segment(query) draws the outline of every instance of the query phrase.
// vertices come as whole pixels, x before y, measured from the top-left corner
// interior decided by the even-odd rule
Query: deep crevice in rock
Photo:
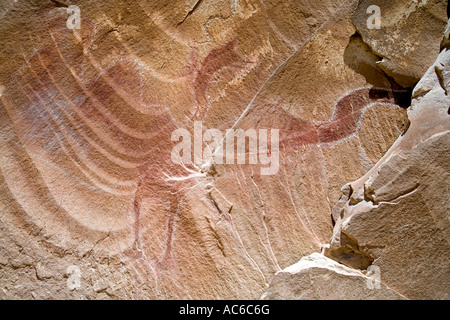
[[[350,38],[347,46],[344,52],[344,63],[354,71],[364,76],[367,82],[376,87],[390,88],[390,84],[383,71],[378,67],[377,62],[381,61],[382,57],[373,52],[367,43],[364,42],[360,34],[356,31]]]
[[[356,239],[347,234],[342,230],[340,236],[341,247],[334,249],[329,250],[326,255],[330,258],[351,268],[362,270],[366,270],[372,264],[375,259],[361,249]]]
[[[383,57],[373,51],[369,45],[365,42],[357,30],[350,38],[347,46],[344,52],[344,61],[346,65],[356,72],[364,76],[367,82],[375,87],[392,89],[395,101],[399,106],[406,109],[411,105],[411,98],[413,87],[404,87],[397,83],[395,79],[387,74],[378,66],[378,62],[382,61]],[[374,89],[371,93],[375,99],[377,95],[384,94],[388,94],[384,91],[382,91]]]
[[[450,1],[448,1],[447,6],[447,16],[450,20]]]

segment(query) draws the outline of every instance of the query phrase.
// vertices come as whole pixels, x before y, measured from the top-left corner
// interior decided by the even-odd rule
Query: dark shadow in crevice
[[[396,104],[403,108],[408,108],[411,104],[412,88],[406,88],[396,83],[394,79],[386,74],[377,64],[382,58],[371,50],[368,44],[365,43],[359,33],[355,31],[355,34],[350,37],[349,42],[344,52],[344,63],[351,69],[365,77],[366,81],[375,87],[369,91],[370,97],[376,100],[383,98],[389,98],[392,94]],[[376,88],[393,89],[392,92],[378,89]]]
[[[447,8],[447,16],[450,20],[450,1],[448,1]]]
[[[350,37],[349,42],[344,52],[344,62],[346,65],[357,73],[365,77],[366,81],[370,84],[376,87],[386,88],[390,88],[390,83],[384,72],[378,67],[377,62],[382,60],[382,57],[376,55],[364,41],[358,32]]]
[[[51,0],[56,7],[66,7],[66,8],[70,6],[65,3],[61,1],[57,0]]]
[[[370,265],[372,265],[374,258],[367,253],[361,249],[356,239],[348,235],[344,232],[341,232],[340,237],[340,244],[341,246],[335,249],[327,250],[325,254],[328,257],[334,260],[351,268],[362,270],[367,270]]]
[[[391,92],[377,88],[371,88],[369,91],[369,95],[371,99],[378,100],[380,100],[384,98],[388,99],[392,95],[396,104],[401,107],[407,109],[411,104],[412,89],[410,88],[403,88],[395,89]]]

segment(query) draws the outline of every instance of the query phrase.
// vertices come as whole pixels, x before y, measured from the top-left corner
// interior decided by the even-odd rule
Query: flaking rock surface
[[[345,0],[296,0],[162,1],[127,0],[81,1],[3,0],[0,5],[0,299],[244,299],[261,297],[276,273],[318,250],[333,237],[328,256],[340,256],[344,232],[350,239],[352,250],[361,252],[363,262],[381,266],[384,293],[396,298],[395,289],[408,297],[443,297],[448,273],[448,184],[444,183],[448,171],[448,96],[443,92],[448,75],[445,53],[422,81],[408,115],[412,87],[437,57],[446,23],[445,1],[373,1],[381,8],[381,30],[368,30],[365,20],[368,1]],[[222,164],[218,161],[180,165],[171,160],[171,152],[176,143],[171,139],[173,131],[184,128],[193,135],[195,123],[225,133],[227,129],[279,129],[280,138],[279,167],[274,175],[260,175],[261,164]],[[341,186],[362,176],[368,179],[350,184],[355,198],[369,179],[367,195],[351,202],[352,207],[376,211],[379,217],[347,209],[331,218],[333,205],[339,200]],[[67,6],[76,5],[80,11],[80,29],[70,29],[67,21],[74,13]],[[426,288],[415,279],[441,280],[438,287]],[[363,283],[364,273],[346,270],[355,267],[350,261],[344,274],[351,273]],[[358,219],[366,219],[369,223],[349,223]],[[421,265],[432,265],[427,271]]]
[[[449,34],[447,25],[440,55],[415,87],[412,96],[412,104],[408,111],[408,117],[411,122],[408,131],[398,139],[384,156],[362,177],[344,186],[342,196],[332,210],[335,227],[330,243],[324,246],[323,255],[316,253],[277,274],[263,297],[267,299],[285,298],[290,299],[353,299],[355,291],[360,292],[359,299],[449,299],[450,277],[450,219],[450,191],[449,187],[450,169],[450,57]],[[336,270],[337,266],[350,269],[354,273],[360,274],[359,278],[350,273],[344,275]],[[334,285],[332,294],[323,287],[323,276],[328,274],[327,285]],[[376,280],[380,284],[375,289],[370,283]],[[295,290],[302,283],[301,295]],[[304,265],[308,260],[313,260],[316,264]]]

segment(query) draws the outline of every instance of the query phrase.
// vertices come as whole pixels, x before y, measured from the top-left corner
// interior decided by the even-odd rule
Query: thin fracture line
[[[262,85],[256,93],[241,115],[236,121],[230,129],[234,129],[242,119],[246,116],[253,106],[253,104],[256,99],[269,82],[278,72],[282,67],[294,57],[297,52],[310,42],[311,39],[320,31],[331,21],[344,5],[346,5],[348,1],[346,1],[338,8],[330,18],[326,21],[307,39],[284,61],[275,69]],[[215,157],[214,157],[219,150],[223,148],[223,142],[227,139],[228,135],[226,133],[219,146],[222,146],[222,147],[217,148],[215,154],[214,152],[213,161]]]

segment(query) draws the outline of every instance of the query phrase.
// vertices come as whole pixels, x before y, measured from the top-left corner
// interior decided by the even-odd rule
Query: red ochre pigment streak
[[[133,119],[131,114],[125,117],[130,120],[129,125],[142,121],[142,131],[152,134],[147,138],[128,137],[126,144],[137,147],[134,151],[126,154],[142,160],[137,168],[137,185],[133,202],[134,226],[135,241],[133,249],[135,253],[128,252],[138,257],[143,249],[141,229],[141,214],[143,201],[150,199],[154,201],[162,201],[169,204],[166,210],[167,220],[165,249],[162,257],[149,257],[156,265],[157,270],[168,269],[172,266],[171,259],[171,245],[173,237],[174,221],[178,206],[184,195],[180,190],[187,185],[189,181],[182,183],[170,180],[169,177],[186,175],[186,171],[181,167],[174,164],[171,160],[171,134],[177,127],[166,108],[158,106],[147,106],[146,119]],[[100,81],[93,84],[92,88],[99,100],[113,106],[118,106],[123,117],[127,114],[124,105],[128,104],[130,109],[136,109],[140,102],[136,100],[131,89],[138,88],[141,83],[139,72],[131,65],[120,63],[107,71],[103,77],[104,81]],[[116,86],[126,90],[121,97]],[[145,109],[145,106],[141,106],[137,109]],[[116,121],[109,124],[114,126]],[[140,153],[135,151],[141,149]]]
[[[164,208],[159,214],[165,215],[166,223],[165,230],[151,230],[146,232],[165,232],[162,254],[157,256],[152,252],[149,261],[156,273],[173,268],[172,245],[175,232],[176,218],[188,190],[198,184],[190,175],[194,172],[200,173],[198,168],[174,164],[171,159],[171,151],[174,145],[171,141],[171,133],[178,128],[167,107],[151,104],[151,98],[145,87],[145,74],[133,63],[123,58],[108,68],[102,70],[86,50],[93,40],[74,46],[68,39],[74,35],[67,30],[59,31],[68,37],[52,37],[45,47],[26,60],[24,68],[12,78],[6,89],[1,101],[11,120],[22,145],[62,168],[74,179],[114,195],[132,195],[131,213],[134,217],[134,245],[125,252],[131,259],[139,259],[148,254],[142,231],[143,201],[163,204]],[[286,154],[299,147],[314,144],[338,143],[356,132],[367,107],[376,102],[407,106],[410,93],[401,91],[372,88],[362,88],[345,95],[336,103],[334,113],[329,121],[313,122],[294,117],[278,106],[268,105],[253,109],[257,117],[245,120],[250,129],[257,121],[260,128],[280,128],[281,152]],[[204,60],[195,77],[193,86],[198,107],[193,118],[204,119],[208,109],[207,93],[210,82],[217,72],[226,68],[244,70],[254,63],[246,60],[236,52],[237,39],[224,46],[211,51]],[[97,76],[87,80],[82,76],[86,61],[90,61],[90,71],[97,69]]]
[[[193,86],[196,104],[196,110],[192,119],[201,120],[205,118],[209,105],[207,94],[208,88],[212,79],[216,74],[218,72],[226,68],[229,68],[235,70],[248,70],[256,62],[245,60],[240,54],[236,52],[236,48],[238,42],[236,38],[225,45],[210,52],[203,61],[195,78]]]
[[[407,108],[410,104],[411,90],[396,90],[384,88],[360,88],[349,92],[340,98],[335,105],[333,115],[329,120],[320,122],[309,121],[293,116],[280,107],[279,104],[263,104],[252,110],[259,115],[270,114],[270,116],[262,119],[258,118],[258,126],[266,128],[278,128],[280,135],[280,153],[288,153],[302,146],[313,145],[325,145],[339,143],[353,136],[359,129],[365,112],[374,105],[379,104],[386,104],[398,107]],[[251,127],[252,120],[245,120],[245,127]]]
[[[354,134],[359,128],[362,118],[367,107],[369,107],[373,104],[392,104],[407,108],[410,104],[411,90],[398,90],[379,88],[362,88],[354,91],[340,99],[336,104],[334,114],[329,121],[320,123],[315,125],[318,135],[318,141],[320,144],[327,143],[332,143],[346,138]]]

